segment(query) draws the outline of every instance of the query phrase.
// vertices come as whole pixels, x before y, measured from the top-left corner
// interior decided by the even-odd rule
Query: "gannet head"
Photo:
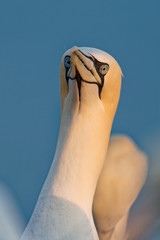
[[[98,95],[97,95],[106,109],[116,111],[120,93],[122,73],[120,66],[112,56],[105,52],[94,48],[83,47],[77,48],[79,47],[73,47],[65,52],[62,57],[60,70],[61,92],[61,96],[62,110],[64,103],[65,99],[69,91],[69,81],[76,81],[77,83],[79,95],[79,101],[81,101],[81,86],[83,82],[89,85],[93,85],[93,84],[97,87]]]

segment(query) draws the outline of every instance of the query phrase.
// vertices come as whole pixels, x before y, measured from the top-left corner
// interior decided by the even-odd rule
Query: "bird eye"
[[[64,59],[64,64],[65,68],[70,68],[72,63],[71,60],[70,56],[66,56]]]
[[[102,75],[104,75],[108,72],[109,68],[109,66],[107,65],[101,65],[99,70]]]

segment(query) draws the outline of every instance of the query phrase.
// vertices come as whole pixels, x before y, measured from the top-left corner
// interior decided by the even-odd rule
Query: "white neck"
[[[107,119],[103,106],[99,98],[97,86],[84,84],[82,82],[81,93],[81,101],[80,103],[74,99],[74,106],[69,109],[67,108],[73,104],[73,97],[72,93],[77,91],[71,89],[66,100],[63,111],[63,115],[61,125],[61,129],[57,149],[51,170],[51,175],[54,171],[54,176],[51,189],[51,194],[62,197],[73,202],[82,208],[87,213],[91,211],[93,197],[100,172],[102,168],[107,148],[110,131],[110,119]],[[70,87],[76,88],[75,82],[72,82]],[[65,126],[68,121],[68,127]]]
[[[81,90],[81,101],[79,101],[77,85],[75,81],[71,81],[69,84],[69,92],[65,101],[62,116],[60,132],[58,142],[54,159],[48,176],[40,196],[39,201],[47,198],[47,196],[54,196],[72,203],[84,212],[84,213],[88,218],[91,226],[93,229],[92,208],[92,203],[97,182],[102,168],[106,153],[111,129],[112,117],[108,116],[104,110],[102,103],[98,95],[98,89],[96,85],[89,85],[85,83],[82,83]],[[95,240],[98,237],[94,237]]]

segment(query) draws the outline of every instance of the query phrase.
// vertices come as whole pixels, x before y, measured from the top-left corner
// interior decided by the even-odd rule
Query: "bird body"
[[[116,135],[111,137],[110,142],[108,148],[107,155],[104,164],[97,186],[93,203],[93,210],[95,218],[96,224],[100,238],[106,240],[110,239],[115,240],[122,240],[126,239],[126,227],[129,210],[131,206],[137,197],[146,179],[147,171],[147,158],[145,154],[141,151],[138,148],[135,144],[129,137],[122,135]]]
[[[112,123],[119,99],[122,73],[118,63],[108,54],[100,50],[88,48],[80,48],[74,47],[63,55],[61,63],[60,77],[61,83],[61,91],[62,113],[60,132],[54,159],[47,178],[30,221],[21,239],[21,240],[34,239],[50,239],[59,240],[63,239],[68,240],[77,239],[81,240],[98,239],[97,232],[93,221],[92,208],[93,198],[100,173],[102,169],[106,154]]]

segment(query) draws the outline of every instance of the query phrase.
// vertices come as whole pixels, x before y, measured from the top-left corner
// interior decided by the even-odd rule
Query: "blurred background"
[[[160,13],[160,0],[124,0],[76,1],[70,0],[66,1],[36,0],[0,0],[0,7],[0,181],[5,189],[10,195],[21,214],[22,230],[28,222],[32,212],[54,156],[60,123],[60,101],[59,68],[60,60],[63,52],[74,45],[98,48],[108,52],[119,62],[124,75],[120,100],[118,108],[113,125],[112,133],[123,133],[131,136],[141,149],[148,154],[149,162],[149,171],[147,183],[133,209],[141,209],[134,212],[132,220],[135,224],[134,217],[142,212],[140,217],[144,216],[145,209],[151,209],[149,215],[154,217],[143,227],[147,230],[152,225],[151,230],[145,239],[160,239],[159,205],[157,203],[160,193],[160,96]],[[147,207],[153,205],[157,208]]]

